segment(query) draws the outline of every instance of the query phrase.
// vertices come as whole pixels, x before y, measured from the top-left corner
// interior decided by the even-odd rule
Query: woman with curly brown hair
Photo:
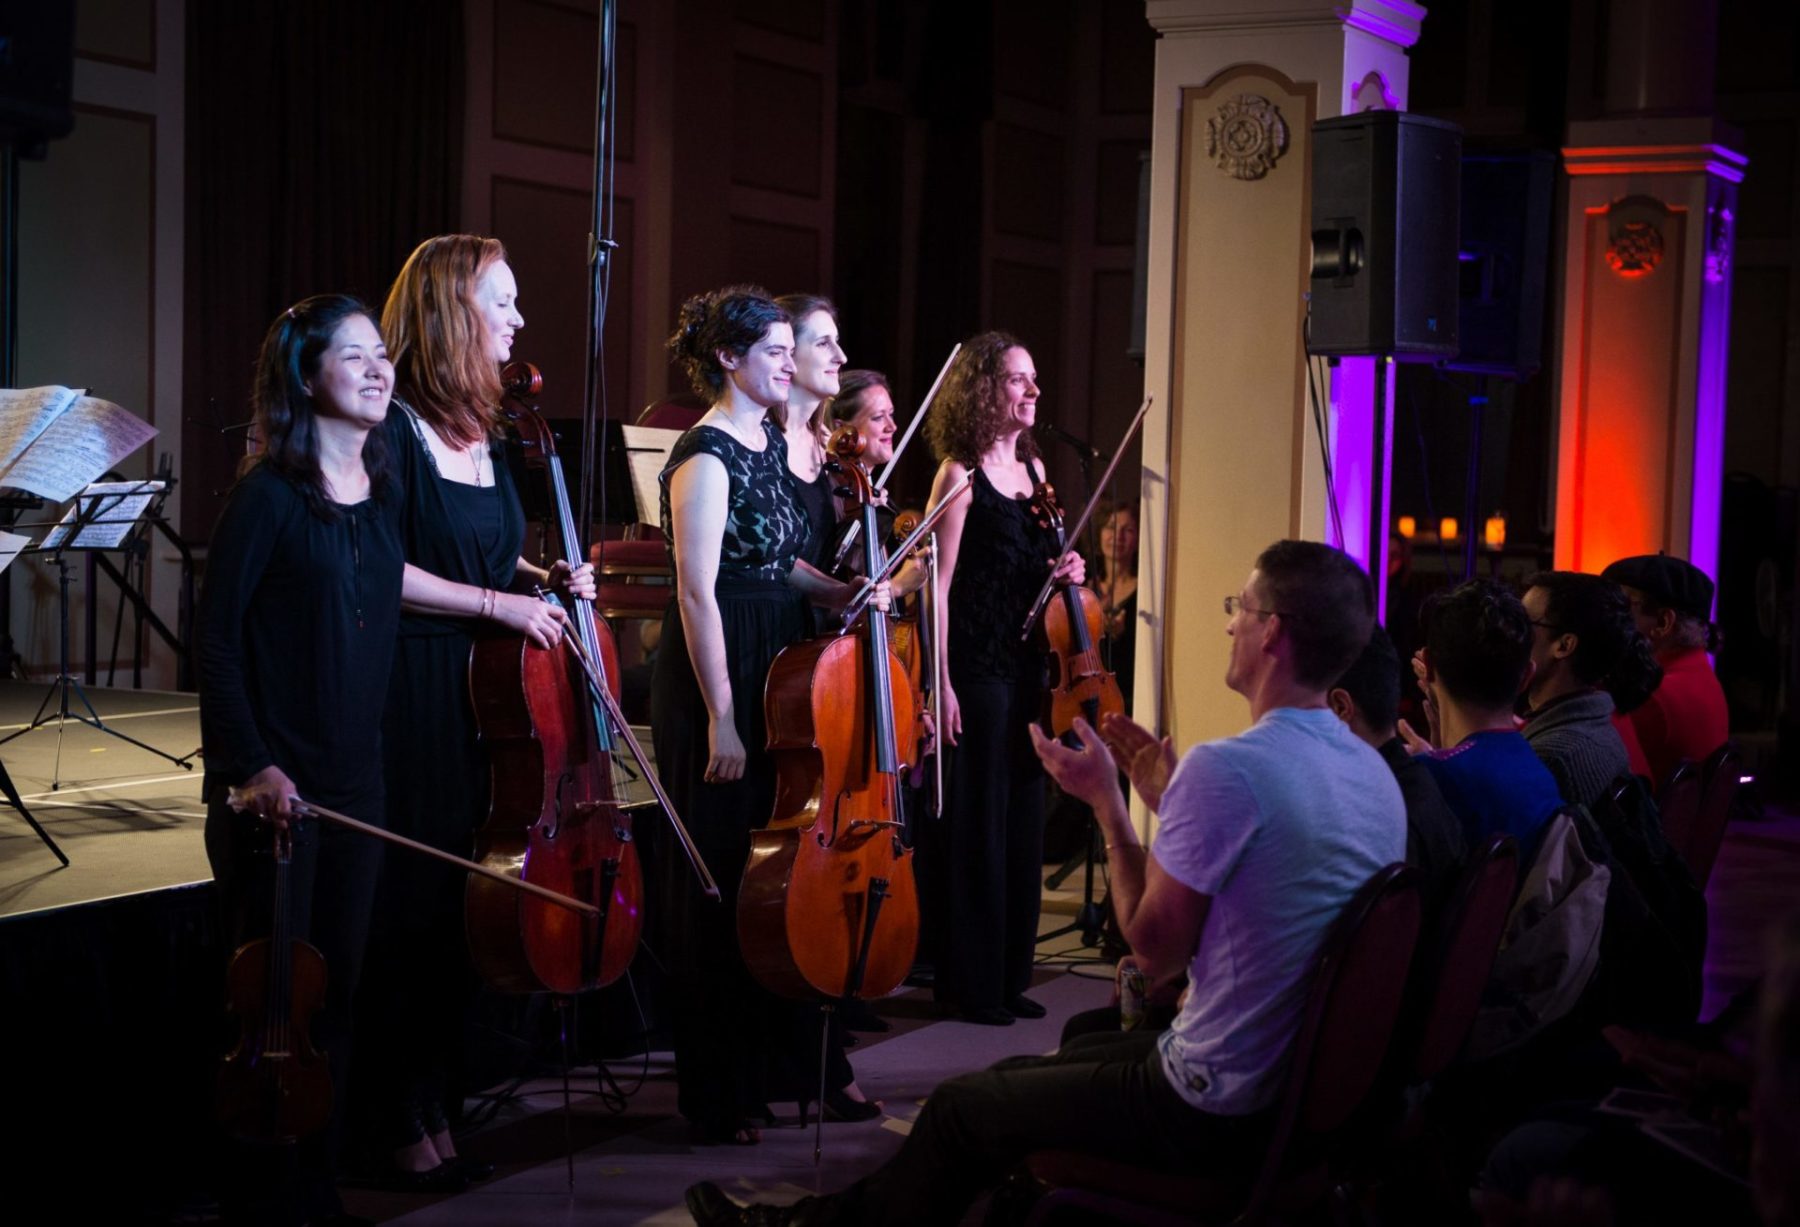
[[[938,617],[949,678],[939,705],[939,736],[950,749],[942,819],[923,825],[918,866],[926,911],[925,946],[935,965],[935,995],[970,1021],[995,1026],[1044,1015],[1044,1008],[1025,995],[1032,969],[1039,908],[1045,778],[1026,731],[1041,709],[1046,670],[1041,648],[1022,641],[1020,632],[1031,603],[1052,568],[1064,582],[1081,583],[1085,572],[1079,554],[1059,554],[1055,533],[1039,524],[1029,502],[1043,475],[1031,434],[1039,391],[1033,357],[1015,337],[991,331],[966,342],[951,367],[926,428],[940,462],[930,499],[934,508],[970,472],[970,492],[946,510],[938,528],[939,567],[949,592]]]

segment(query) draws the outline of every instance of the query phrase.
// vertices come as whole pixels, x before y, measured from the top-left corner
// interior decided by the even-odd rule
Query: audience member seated
[[[1226,683],[1248,699],[1253,726],[1241,735],[1193,747],[1177,765],[1171,743],[1119,716],[1107,719],[1102,736],[1078,721],[1079,750],[1033,734],[1038,753],[1062,788],[1092,804],[1110,850],[1112,895],[1123,933],[1153,983],[1188,969],[1193,986],[1169,1031],[1085,1035],[1049,1057],[1019,1056],[937,1087],[896,1157],[849,1189],[785,1208],[736,1206],[711,1182],[690,1188],[687,1203],[698,1223],[956,1223],[982,1189],[996,1183],[1030,1153],[1051,1148],[1085,1152],[1178,1171],[1251,1172],[1267,1137],[1318,949],[1330,924],[1371,876],[1404,854],[1405,822],[1400,790],[1380,758],[1326,708],[1326,691],[1367,641],[1373,622],[1373,596],[1365,573],[1345,555],[1317,543],[1284,541],[1262,553],[1241,594],[1226,599],[1231,641]],[[1140,844],[1118,783],[1120,769],[1162,821],[1153,852]]]
[[[1514,704],[1530,678],[1533,627],[1520,599],[1498,581],[1470,580],[1425,608],[1425,644],[1412,663],[1426,697],[1425,707],[1432,734],[1427,741],[1401,723],[1410,748],[1423,757],[1471,845],[1497,831],[1512,835],[1519,843],[1521,865],[1531,865],[1544,825],[1564,804],[1556,782],[1515,727]]]
[[[1427,916],[1435,915],[1467,857],[1467,843],[1460,823],[1446,802],[1428,766],[1408,752],[1396,729],[1401,687],[1401,666],[1392,641],[1385,629],[1377,625],[1359,657],[1337,680],[1327,697],[1331,709],[1361,740],[1377,749],[1392,771],[1403,795],[1407,822],[1407,861],[1422,871]]]
[[[1602,577],[1622,586],[1639,629],[1649,642],[1663,670],[1662,682],[1644,703],[1630,713],[1630,720],[1648,765],[1653,785],[1660,785],[1683,758],[1699,763],[1728,740],[1729,722],[1725,697],[1707,654],[1715,645],[1711,616],[1714,582],[1687,561],[1663,555],[1645,555],[1618,560],[1603,570]]]
[[[1626,597],[1616,585],[1602,577],[1572,572],[1543,572],[1529,579],[1522,602],[1534,629],[1531,653],[1533,672],[1521,700],[1524,738],[1550,771],[1564,799],[1597,811],[1615,783],[1632,770],[1628,750],[1612,722],[1615,703],[1629,710],[1640,706],[1656,688],[1663,674],[1645,637],[1637,631]]]

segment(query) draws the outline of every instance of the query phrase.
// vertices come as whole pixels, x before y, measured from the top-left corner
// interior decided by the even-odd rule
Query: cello
[[[485,876],[470,876],[464,895],[471,961],[486,982],[501,991],[574,993],[611,984],[625,971],[635,953],[642,930],[643,882],[629,811],[618,802],[612,777],[613,730],[603,706],[590,691],[590,668],[617,699],[618,653],[609,627],[594,618],[591,602],[576,601],[573,637],[545,650],[520,637],[500,634],[476,641],[468,668],[479,733],[490,757],[493,781],[489,816],[477,835],[476,859],[500,872],[595,905],[594,914],[576,912],[502,887]],[[552,430],[526,398],[541,391],[542,379],[530,364],[511,364],[503,374],[508,400],[504,411],[523,441],[528,462],[546,471],[565,556],[582,556]]]
[[[899,985],[911,967],[918,937],[918,906],[910,849],[905,842],[899,792],[903,767],[897,732],[915,728],[914,694],[905,667],[889,648],[885,613],[870,606],[863,620],[842,632],[789,646],[772,663],[765,695],[768,742],[777,770],[777,797],[769,825],[754,833],[738,896],[737,926],[744,959],[753,976],[771,992],[794,999],[834,1001],[885,996]],[[864,443],[853,427],[840,427],[829,443],[857,498],[872,576],[883,567],[875,514],[875,488],[859,458]]]

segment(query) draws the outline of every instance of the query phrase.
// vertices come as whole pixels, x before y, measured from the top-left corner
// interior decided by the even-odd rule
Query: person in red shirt
[[[1701,762],[1728,739],[1729,721],[1725,698],[1708,656],[1716,635],[1710,619],[1715,585],[1703,572],[1684,560],[1661,554],[1624,558],[1606,567],[1601,575],[1624,589],[1639,629],[1650,642],[1665,673],[1661,684],[1647,701],[1630,713],[1629,720],[1648,766],[1653,784],[1659,785],[1682,759]]]

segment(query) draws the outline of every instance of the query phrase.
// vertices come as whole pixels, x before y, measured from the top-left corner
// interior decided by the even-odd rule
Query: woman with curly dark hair
[[[751,834],[771,817],[775,780],[764,728],[763,691],[773,657],[807,631],[806,602],[841,609],[855,589],[823,575],[799,558],[810,532],[789,468],[783,429],[771,412],[786,402],[795,371],[793,326],[787,312],[757,287],[734,286],[687,299],[667,348],[711,407],[675,444],[661,476],[661,514],[676,578],[652,681],[652,728],[659,775],[724,894],[723,906],[701,898],[684,861],[660,857],[661,906],[671,977],[679,1107],[698,1141],[751,1144],[761,1139],[755,1122],[768,1120],[771,1065],[783,1065],[793,1040],[793,1010],[755,983],[744,964],[735,936],[736,893],[749,852]]]
[[[938,527],[939,567],[949,594],[938,616],[950,681],[939,701],[939,736],[950,749],[941,821],[923,824],[918,858],[927,955],[935,965],[935,995],[970,1021],[993,1026],[1044,1015],[1044,1008],[1025,995],[1033,965],[1039,907],[1045,777],[1026,730],[1041,710],[1046,669],[1041,648],[1021,641],[1020,630],[1036,593],[1053,569],[1066,582],[1081,583],[1085,573],[1079,554],[1060,554],[1054,533],[1040,525],[1029,503],[1042,475],[1032,434],[1039,389],[1032,356],[1016,338],[998,331],[981,334],[962,345],[925,425],[940,463],[930,501],[935,508],[966,475],[974,475],[968,492],[947,509]]]
[[[1656,688],[1663,674],[1646,639],[1636,628],[1628,600],[1618,586],[1596,575],[1554,571],[1535,574],[1528,581],[1522,601],[1534,628],[1532,651],[1533,673],[1521,700],[1525,722],[1522,732],[1554,776],[1565,799],[1595,808],[1613,782],[1631,770],[1628,750],[1613,722],[1613,711],[1634,709]]]

